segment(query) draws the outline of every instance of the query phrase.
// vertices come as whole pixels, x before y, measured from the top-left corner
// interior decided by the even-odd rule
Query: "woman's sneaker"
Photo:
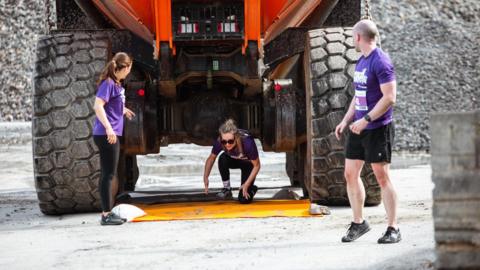
[[[216,195],[218,199],[222,199],[223,200],[228,199],[233,197],[232,193],[231,188],[223,188],[222,191],[221,191],[218,193]]]
[[[120,216],[115,213],[112,212],[113,216],[117,219],[121,219],[123,222],[127,222],[127,219],[125,218],[120,217]]]
[[[400,230],[389,226],[386,231],[382,237],[378,239],[378,243],[381,244],[385,244],[398,243],[400,240],[401,242],[401,235]]]
[[[367,221],[365,220],[360,224],[352,222],[347,231],[346,235],[342,237],[342,242],[351,242],[357,239],[366,233],[371,229]]]
[[[106,216],[102,215],[101,220],[101,225],[120,225],[124,223],[124,222],[121,218],[110,212]]]

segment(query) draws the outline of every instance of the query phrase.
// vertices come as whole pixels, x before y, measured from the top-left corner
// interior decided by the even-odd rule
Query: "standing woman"
[[[244,130],[238,129],[233,120],[229,119],[219,127],[219,137],[215,142],[210,155],[206,161],[204,175],[205,193],[208,193],[209,180],[209,176],[217,155],[223,150],[219,158],[218,165],[224,187],[222,191],[217,194],[218,198],[223,199],[232,198],[232,193],[230,183],[230,169],[241,169],[241,185],[238,196],[239,202],[244,204],[251,203],[258,188],[254,184],[255,179],[260,169],[260,162],[257,148],[253,137]]]
[[[123,133],[124,120],[123,115],[130,119],[134,116],[133,112],[125,107],[125,100],[124,89],[121,84],[121,81],[126,78],[130,72],[132,64],[132,60],[126,53],[118,52],[113,58],[104,68],[98,80],[98,87],[94,107],[96,118],[93,130],[94,141],[100,152],[101,175],[99,188],[102,208],[101,225],[120,225],[126,221],[110,211],[113,206],[113,199],[117,192],[118,186],[112,193],[112,181],[116,176],[120,147],[119,138]]]

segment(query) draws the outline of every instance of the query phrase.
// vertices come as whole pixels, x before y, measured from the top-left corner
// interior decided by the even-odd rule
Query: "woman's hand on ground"
[[[244,185],[241,186],[241,191],[244,197],[244,198],[249,199],[250,197],[249,193],[248,192],[249,185],[244,184]]]

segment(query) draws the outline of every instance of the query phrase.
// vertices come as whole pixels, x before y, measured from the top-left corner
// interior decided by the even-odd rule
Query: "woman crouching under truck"
[[[239,190],[238,199],[240,203],[245,204],[251,203],[258,188],[254,185],[255,179],[260,169],[260,162],[257,148],[254,139],[246,130],[238,129],[234,121],[231,118],[219,127],[219,136],[213,146],[211,154],[206,161],[204,175],[205,194],[208,194],[209,180],[209,176],[217,155],[223,150],[219,158],[218,165],[224,187],[221,192],[217,193],[218,199],[227,199],[232,198],[232,192],[230,184],[230,169],[241,169],[241,186]]]

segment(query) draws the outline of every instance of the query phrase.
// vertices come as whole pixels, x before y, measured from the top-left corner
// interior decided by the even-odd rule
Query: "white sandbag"
[[[320,205],[313,203],[310,204],[309,213],[312,215],[330,215],[331,213],[328,207]]]
[[[112,212],[121,217],[127,219],[127,221],[130,221],[138,217],[140,217],[146,215],[146,213],[141,209],[133,205],[127,204],[119,204],[112,209]]]

